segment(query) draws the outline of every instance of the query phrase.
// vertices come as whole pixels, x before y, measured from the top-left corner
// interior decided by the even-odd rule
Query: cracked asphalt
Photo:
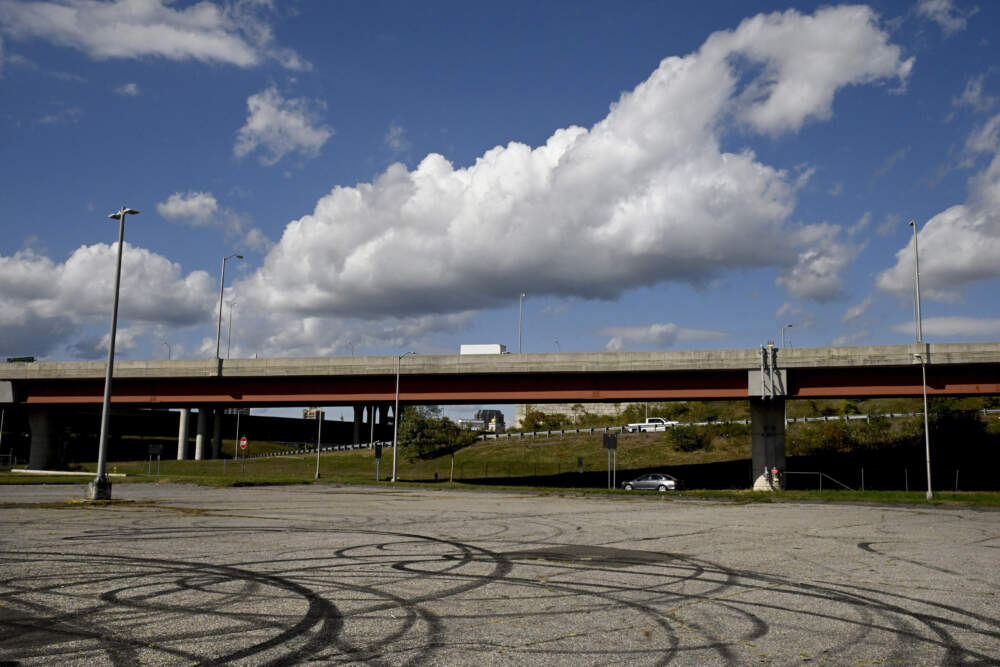
[[[0,665],[350,664],[603,665],[615,663],[697,665],[795,664],[906,665],[1000,664],[1000,512],[995,510],[819,503],[737,504],[659,496],[604,496],[333,485],[215,489],[176,484],[117,484],[111,504],[84,504],[84,485],[0,487]]]

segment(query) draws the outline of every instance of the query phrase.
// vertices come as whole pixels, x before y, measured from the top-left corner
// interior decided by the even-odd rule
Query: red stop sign
[[[247,448],[247,440],[245,436],[241,438],[240,443],[240,448],[244,450]]]

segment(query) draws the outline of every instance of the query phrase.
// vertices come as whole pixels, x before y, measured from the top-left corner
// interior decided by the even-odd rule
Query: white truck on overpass
[[[659,417],[648,418],[643,422],[627,424],[625,428],[628,432],[662,431],[679,424],[679,422],[667,420]]]

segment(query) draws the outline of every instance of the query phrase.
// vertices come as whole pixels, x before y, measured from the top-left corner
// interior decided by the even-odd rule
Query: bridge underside
[[[786,385],[777,395],[754,392],[747,370],[527,373],[453,373],[400,375],[399,400],[407,404],[569,403],[690,400],[749,400],[751,409],[752,453],[756,488],[772,488],[771,469],[785,470],[784,405],[787,398],[818,398],[915,397],[923,393],[920,365],[904,366],[782,369]],[[119,406],[199,407],[198,441],[208,438],[206,411],[218,412],[222,407],[307,406],[355,405],[355,431],[359,426],[359,406],[389,406],[396,396],[396,374],[341,376],[246,377],[114,378],[111,401]],[[31,468],[47,466],[53,459],[56,446],[51,412],[61,406],[99,405],[103,400],[103,379],[47,379],[18,383],[12,399],[30,410],[32,431]],[[928,365],[927,390],[930,395],[1000,395],[1000,363],[971,366]],[[214,450],[217,455],[218,432],[213,437]]]
[[[749,395],[746,370],[729,371],[544,374],[496,374],[490,375],[450,374],[401,377],[399,400],[411,404],[475,404],[490,403],[611,402],[669,400],[747,399]],[[395,376],[336,377],[332,378],[187,378],[150,380],[114,379],[111,401],[122,405],[178,407],[202,404],[226,406],[345,405],[391,401],[395,398]],[[923,390],[919,366],[863,369],[788,369],[788,398],[844,398],[920,396]],[[963,367],[931,366],[927,367],[927,390],[930,395],[1000,395],[1000,364],[991,372]],[[29,405],[101,403],[103,396],[103,380],[38,380],[20,387],[16,402]]]

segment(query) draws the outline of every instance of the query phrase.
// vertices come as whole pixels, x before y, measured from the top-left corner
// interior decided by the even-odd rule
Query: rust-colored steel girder
[[[399,399],[408,403],[441,404],[527,402],[615,402],[629,400],[651,400],[733,398],[746,398],[746,373],[739,371],[656,373],[509,374],[497,375],[402,375]],[[114,382],[111,402],[118,404],[190,405],[195,404],[258,405],[301,405],[344,404],[392,401],[395,397],[395,375],[327,378],[220,378],[143,380],[121,379]],[[103,398],[103,384],[98,381],[52,381],[32,381],[18,401],[27,404],[77,404],[100,403]]]
[[[822,369],[796,369],[789,372],[789,387],[791,398],[832,398],[901,397],[922,395],[923,387],[920,365],[904,367]],[[1000,394],[1000,366],[927,366],[927,391],[929,395],[987,395]]]
[[[744,399],[748,397],[747,370],[711,370],[703,371],[457,374],[402,374],[399,399],[407,403],[442,404],[482,403],[607,402],[676,400]],[[227,405],[339,405],[391,401],[395,396],[395,375],[373,376],[335,376],[331,377],[115,379],[111,398],[115,404],[181,406],[200,404]],[[788,369],[788,385],[790,398],[905,396],[922,394],[920,367],[915,365],[904,367],[816,369]],[[927,366],[928,394],[1000,394],[1000,366]],[[23,384],[16,402],[27,404],[99,404],[103,397],[103,382],[96,380],[38,380]]]

